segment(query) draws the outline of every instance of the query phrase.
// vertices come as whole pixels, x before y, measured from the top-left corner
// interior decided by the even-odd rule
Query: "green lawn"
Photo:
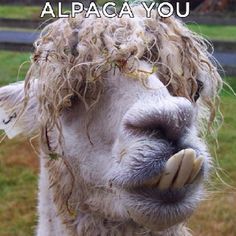
[[[0,236],[18,236],[33,235],[36,222],[36,217],[37,177],[37,160],[32,151],[30,145],[24,141],[14,140],[12,141],[4,142],[0,144]],[[0,76],[0,86],[17,81],[17,72],[20,65],[29,59],[30,55],[29,53],[20,53],[0,51],[0,67],[1,71]],[[29,64],[25,64],[20,71],[19,76],[20,80],[24,79]]]
[[[12,82],[12,81],[15,82],[17,81],[18,69],[19,71],[19,81],[20,80],[24,79],[24,77],[28,69],[29,63],[25,63],[24,66],[23,64],[20,70],[19,69],[19,66],[23,63],[30,60],[30,53],[20,53],[12,52],[0,51],[0,66],[1,70],[0,77],[0,86]]]
[[[236,194],[236,129],[236,118],[235,114],[236,104],[236,98],[226,86],[225,87],[221,94],[221,110],[224,116],[224,122],[218,134],[219,148],[214,147],[215,151],[215,158],[217,155],[217,160],[219,164],[219,168],[218,171],[220,178],[214,176],[214,181],[212,181],[209,195],[205,201],[201,205],[193,216],[191,217],[189,226],[193,231],[193,235],[220,236],[225,235],[236,235],[236,211],[235,207],[231,207],[235,204]],[[232,77],[224,79],[226,80],[236,92],[236,77]],[[223,179],[223,183],[221,179]]]
[[[17,139],[10,141],[6,140],[0,144],[0,236],[32,236],[35,229],[36,219],[37,176],[38,170],[38,161],[30,145],[24,140]],[[190,223],[191,227],[196,234],[194,235],[212,235],[216,236],[227,235],[236,235],[236,231],[235,220],[236,210],[233,204],[235,204],[236,192],[222,184],[217,184],[220,193],[214,193],[215,198],[205,202],[196,214],[191,218]],[[222,99],[221,109],[224,115],[225,122],[220,131],[218,139],[219,143],[219,147],[216,151],[218,158],[221,167],[228,176],[220,172],[222,177],[228,183],[236,187],[236,118],[235,113],[236,103],[236,99],[226,86],[221,95]],[[0,66],[1,70],[0,77],[0,86],[16,81],[18,68],[20,64],[29,59],[30,53],[17,53],[0,51]],[[236,92],[236,76],[225,79],[232,87]],[[24,65],[18,78],[23,79],[29,65]]]
[[[5,18],[22,19],[38,19],[40,16],[44,6],[43,2],[41,6],[16,6],[4,5],[0,6],[0,19],[1,17]],[[97,3],[98,5],[102,5],[106,2],[109,2],[109,0],[98,0]],[[53,4],[53,2],[51,2],[51,6],[53,7],[54,12],[58,12],[57,4]],[[71,9],[62,5],[62,10],[64,11],[69,10]],[[120,5],[122,1],[118,0],[116,3],[118,5]]]
[[[35,19],[39,18],[42,8],[39,6],[15,6],[1,5],[0,8],[0,17],[5,18],[22,19]]]
[[[213,25],[204,25],[192,24],[188,24],[188,27],[193,31],[209,39],[227,40],[236,41],[236,26],[231,26]]]
[[[37,169],[37,160],[32,151],[30,145],[25,142],[17,140],[4,142],[0,145],[0,236],[20,236],[33,235],[37,219],[36,215],[37,180],[38,178]]]

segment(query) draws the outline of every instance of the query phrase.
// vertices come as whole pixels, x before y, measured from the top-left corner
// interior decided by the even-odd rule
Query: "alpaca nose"
[[[134,105],[127,114],[124,120],[124,124],[125,130],[132,134],[139,135],[153,135],[156,137],[172,141],[176,141],[191,127],[193,118],[193,107],[190,101],[185,98],[179,97],[171,97],[164,100],[164,99],[157,101],[153,101],[140,102]]]

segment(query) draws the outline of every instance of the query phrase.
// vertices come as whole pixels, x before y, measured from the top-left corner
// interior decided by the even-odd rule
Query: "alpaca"
[[[156,11],[147,19],[144,9],[137,3],[132,6],[135,17],[96,18],[92,16],[87,19],[82,13],[74,18],[60,19],[45,27],[36,43],[31,65],[24,81],[0,88],[0,129],[4,129],[9,139],[21,135],[38,138],[40,149],[40,173],[38,203],[39,220],[36,235],[41,236],[62,236],[70,235],[87,236],[178,235],[190,235],[185,222],[194,211],[205,194],[204,184],[209,178],[212,160],[205,141],[206,132],[214,132],[219,92],[222,82],[211,56],[208,52],[206,42],[186,28],[182,22],[174,17],[161,18]]]

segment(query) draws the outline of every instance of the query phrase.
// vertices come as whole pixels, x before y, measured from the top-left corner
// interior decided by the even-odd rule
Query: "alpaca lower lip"
[[[129,193],[138,198],[141,198],[146,201],[147,199],[152,200],[156,200],[160,202],[165,205],[168,204],[174,204],[181,203],[181,201],[185,198],[187,193],[193,191],[191,190],[195,187],[192,185],[188,185],[190,186],[184,186],[183,188],[175,189],[171,189],[161,190],[156,188],[152,188],[138,187],[128,191]]]
[[[186,195],[187,189],[186,187],[182,189],[173,190],[167,189],[169,190],[160,191],[157,189],[148,189],[141,188],[139,189],[137,188],[131,192],[134,194],[140,198],[143,198],[143,200],[150,199],[155,199],[159,201],[163,204],[172,204],[181,202],[184,198]]]
[[[194,192],[194,189],[198,188],[199,185],[201,185],[204,171],[202,166],[198,174],[194,181],[179,188],[169,188],[161,189],[157,187],[149,186],[143,186],[131,188],[126,190],[127,193],[142,199],[146,201],[147,199],[151,199],[156,200],[160,202],[165,205],[172,204],[177,204],[184,200],[188,194]]]

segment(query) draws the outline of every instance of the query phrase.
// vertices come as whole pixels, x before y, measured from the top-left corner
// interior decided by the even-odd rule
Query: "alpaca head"
[[[32,64],[25,81],[24,94],[22,85],[9,86],[0,90],[0,105],[6,118],[3,127],[13,123],[17,133],[31,133],[38,132],[41,138],[42,153],[49,160],[53,158],[55,163],[61,159],[66,162],[67,170],[73,177],[73,185],[60,178],[61,186],[72,185],[68,197],[72,196],[75,210],[85,212],[120,222],[135,222],[139,225],[152,230],[163,230],[183,221],[192,214],[203,195],[203,183],[207,178],[211,164],[211,159],[203,140],[206,129],[210,130],[215,119],[217,96],[221,84],[221,80],[211,59],[204,41],[190,31],[178,20],[172,17],[164,19],[153,13],[152,18],[146,18],[144,10],[139,6],[134,6],[135,18],[85,18],[83,14],[71,19],[61,19],[47,26],[35,44],[36,49],[32,59]],[[12,111],[5,108],[14,105]],[[18,113],[18,118],[11,116]]]

